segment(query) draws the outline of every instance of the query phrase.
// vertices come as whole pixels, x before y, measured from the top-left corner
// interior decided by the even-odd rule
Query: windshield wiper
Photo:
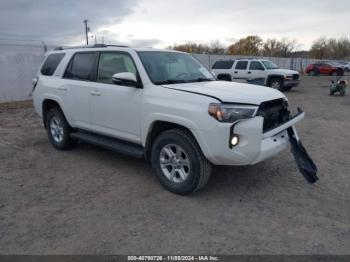
[[[173,79],[169,79],[167,80],[166,80],[155,82],[156,85],[170,84],[185,83],[187,82],[185,80]]]

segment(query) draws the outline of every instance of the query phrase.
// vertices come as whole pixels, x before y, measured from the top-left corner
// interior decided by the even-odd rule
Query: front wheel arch
[[[148,130],[148,131],[145,144],[145,155],[146,159],[150,159],[150,155],[153,144],[159,135],[160,135],[164,132],[173,129],[181,129],[185,130],[191,134],[196,143],[200,146],[196,137],[191,130],[187,127],[183,125],[171,122],[163,121],[154,121],[150,126]],[[203,152],[202,148],[201,151]]]

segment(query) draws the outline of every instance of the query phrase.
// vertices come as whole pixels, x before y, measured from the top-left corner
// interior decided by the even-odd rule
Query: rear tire
[[[187,195],[199,190],[207,183],[211,175],[212,165],[204,156],[197,142],[189,131],[182,129],[172,129],[160,134],[152,146],[151,157],[152,165],[156,172],[159,180],[163,187],[174,193],[182,195]]]
[[[76,144],[76,140],[73,140],[70,136],[71,131],[72,133],[72,129],[69,125],[63,113],[60,109],[56,107],[49,110],[47,114],[46,121],[46,126],[49,142],[56,148],[60,150],[67,150],[71,148]]]
[[[227,81],[231,82],[232,80],[230,75],[222,74],[223,75],[218,75],[217,79],[223,81]]]
[[[318,76],[320,73],[319,69],[318,68],[314,68],[312,71],[312,75],[314,76]]]

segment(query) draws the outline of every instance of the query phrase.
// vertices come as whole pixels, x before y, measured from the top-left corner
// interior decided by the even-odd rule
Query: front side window
[[[65,55],[64,53],[58,53],[54,54],[50,54],[45,61],[41,69],[41,73],[42,75],[51,76],[53,75],[56,69],[61,61]]]
[[[167,84],[182,83],[191,82],[210,81],[214,81],[215,79],[211,73],[201,64],[194,58],[189,54],[173,52],[153,51],[139,51],[138,54],[143,65],[151,81],[155,84]]]
[[[277,65],[270,61],[265,61],[261,62],[263,63],[267,70],[276,69],[280,68],[277,66]]]
[[[245,70],[247,69],[248,61],[238,61],[236,65],[235,69],[240,70]]]
[[[99,82],[105,83],[112,84],[112,78],[114,74],[119,73],[126,72],[130,72],[136,75],[137,71],[137,70],[130,55],[123,53],[119,53],[108,52],[104,53],[101,53],[99,62],[97,80]]]
[[[260,62],[256,61],[251,61],[249,69],[252,70],[264,70],[264,68]]]
[[[92,80],[93,69],[95,62],[96,57],[96,53],[76,53],[70,63],[67,69],[66,68],[65,76],[63,77],[67,78],[79,80]]]

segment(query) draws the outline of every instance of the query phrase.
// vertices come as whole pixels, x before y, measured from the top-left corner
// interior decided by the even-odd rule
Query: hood
[[[286,75],[299,74],[299,72],[293,70],[283,69],[272,69],[268,71],[270,71],[270,72],[283,75]]]
[[[199,82],[178,84],[162,85],[167,88],[200,94],[217,98],[223,102],[232,103],[239,103],[259,105],[263,102],[276,99],[283,98],[285,97],[280,91],[267,87],[249,84],[233,82],[219,81],[210,81],[206,82]]]

